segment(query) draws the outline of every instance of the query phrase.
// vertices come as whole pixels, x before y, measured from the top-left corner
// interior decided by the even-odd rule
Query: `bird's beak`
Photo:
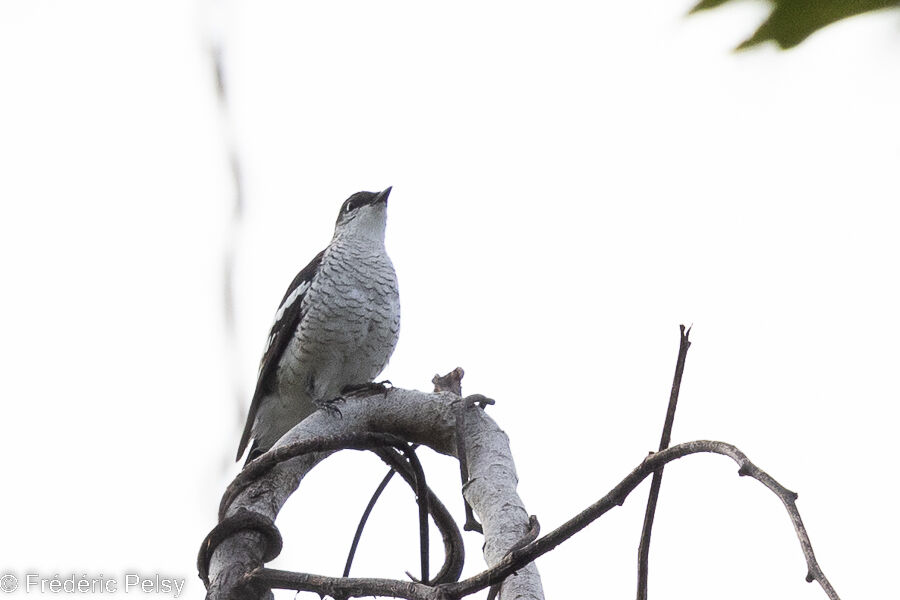
[[[377,196],[373,199],[372,203],[375,204],[380,202],[386,205],[391,191],[393,186],[389,186],[389,187],[377,194]]]

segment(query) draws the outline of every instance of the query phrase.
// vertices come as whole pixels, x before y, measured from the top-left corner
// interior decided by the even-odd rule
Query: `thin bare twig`
[[[445,561],[440,570],[428,584],[432,585],[458,581],[464,565],[465,556],[463,541],[458,527],[447,509],[430,488],[428,488],[428,507],[436,526],[442,535],[445,549]],[[385,449],[375,449],[376,454],[391,467],[373,494],[362,515],[349,550],[342,577],[349,577],[351,566],[363,532],[368,519],[376,503],[393,476],[399,471],[403,479],[415,489],[415,476],[408,464],[394,451]]]
[[[426,584],[429,580],[429,534],[428,525],[429,503],[429,492],[425,483],[424,472],[415,454],[414,448],[411,444],[407,443],[401,450],[405,453],[407,458],[415,470],[416,478],[416,492],[419,511],[420,555],[420,562],[421,582]],[[416,457],[414,463],[412,457]]]
[[[732,458],[739,466],[739,475],[747,475],[761,482],[782,501],[792,521],[808,566],[807,581],[817,581],[831,600],[839,600],[838,596],[820,568],[815,558],[810,541],[795,504],[796,494],[788,490],[750,461],[745,454],[731,444],[717,441],[700,440],[680,444],[649,456],[604,497],[556,529],[521,549],[512,553],[492,568],[458,583],[441,586],[450,598],[460,598],[501,581],[517,570],[559,545],[612,508],[622,504],[631,491],[657,469],[672,461],[688,455],[702,452],[721,454]]]
[[[345,567],[344,578],[349,574],[352,561],[364,527],[369,515],[394,473],[399,472],[413,488],[416,493],[416,501],[419,507],[419,555],[422,574],[422,579],[418,580],[407,572],[409,578],[420,583],[429,583],[428,576],[428,514],[431,510],[431,503],[434,498],[430,489],[424,485],[419,485],[420,480],[424,483],[425,472],[421,470],[421,466],[409,474],[411,462],[407,464],[393,451],[386,448],[375,448],[374,452],[391,467],[381,484],[373,495],[359,523]],[[452,561],[452,551],[447,549],[447,537],[444,536],[444,549],[447,550],[444,566],[447,567]],[[418,445],[409,443],[403,450],[409,456],[414,456]],[[459,548],[462,549],[462,539],[459,539]],[[459,573],[452,580],[458,580]],[[455,521],[452,529],[456,529]],[[447,517],[453,522],[448,513]],[[459,570],[462,572],[462,563]]]
[[[373,596],[403,598],[409,600],[449,600],[438,588],[415,582],[380,578],[341,578],[264,568],[260,568],[245,576],[242,587],[251,588],[263,583],[267,588],[312,592],[334,598],[344,598]]]
[[[392,446],[401,449],[407,447],[408,443],[393,435],[368,432],[360,432],[314,438],[274,448],[247,464],[228,486],[220,502],[219,513],[220,521],[224,518],[229,507],[239,493],[254,481],[280,463],[305,454],[321,452],[330,452],[343,449],[368,450],[379,447]],[[414,454],[411,460],[421,468]]]
[[[442,567],[432,580],[424,583],[431,585],[458,581],[464,565],[465,556],[463,540],[458,527],[447,509],[430,488],[425,487],[428,493],[428,509],[438,529],[441,533],[444,543],[445,561]],[[374,451],[385,463],[392,467],[392,471],[398,473],[411,487],[415,488],[415,474],[409,464],[396,451],[385,448]]]
[[[648,580],[649,548],[652,528],[664,469],[660,467],[653,475],[647,503],[639,547],[638,562],[638,579],[637,600],[647,600]],[[660,452],[669,447],[674,419],[687,352],[691,344],[689,340],[690,329],[680,324],[680,344],[672,386],[659,448]]]
[[[717,441],[700,440],[679,444],[649,456],[606,495],[570,520],[544,536],[510,553],[495,566],[460,582],[434,586],[389,579],[347,579],[264,569],[259,569],[245,576],[245,586],[263,584],[271,588],[300,590],[341,597],[389,596],[414,600],[455,600],[501,582],[516,571],[558,546],[614,507],[623,504],[628,495],[647,477],[669,462],[695,453],[713,453],[728,456],[739,465],[739,475],[752,477],[764,485],[782,501],[792,521],[808,566],[807,581],[818,581],[830,600],[839,600],[838,595],[830,584],[816,561],[807,532],[795,504],[797,496],[751,462],[746,455],[733,445]]]
[[[360,519],[347,557],[342,575],[345,578],[349,576],[353,560],[364,529],[368,519],[374,507],[381,495],[396,472],[392,467],[384,477],[370,499]]]

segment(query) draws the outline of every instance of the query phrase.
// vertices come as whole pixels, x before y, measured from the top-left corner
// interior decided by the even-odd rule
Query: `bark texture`
[[[370,432],[392,434],[410,442],[425,445],[444,455],[456,456],[457,413],[461,397],[450,393],[430,393],[392,388],[385,394],[347,400],[340,405],[340,414],[318,411],[296,426],[276,444],[275,448],[306,440],[349,433]],[[474,407],[466,410],[463,434],[469,465],[469,481],[463,492],[484,526],[485,540],[484,553],[487,564],[493,567],[529,530],[529,515],[516,492],[517,478],[507,436],[482,409]],[[246,575],[261,565],[267,549],[267,540],[262,534],[247,530],[235,532],[219,543],[210,557],[208,599],[257,598],[265,597],[265,591],[255,586],[242,585]],[[274,521],[281,508],[309,471],[330,453],[324,452],[296,457],[279,464],[238,493],[222,511],[223,518],[242,510],[253,511]],[[517,598],[543,598],[540,579],[532,563],[507,579],[500,591],[501,600]]]

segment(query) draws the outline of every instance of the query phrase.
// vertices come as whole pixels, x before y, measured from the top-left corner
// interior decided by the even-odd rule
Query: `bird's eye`
[[[346,214],[351,212],[356,208],[356,204],[352,201],[351,201],[347,203],[345,210]]]

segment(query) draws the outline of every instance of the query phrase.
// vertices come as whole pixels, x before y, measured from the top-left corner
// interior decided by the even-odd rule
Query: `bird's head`
[[[386,226],[387,210],[387,201],[392,188],[389,187],[380,192],[358,192],[349,197],[342,205],[335,226],[335,237],[347,235],[363,237],[377,241],[383,241]]]

